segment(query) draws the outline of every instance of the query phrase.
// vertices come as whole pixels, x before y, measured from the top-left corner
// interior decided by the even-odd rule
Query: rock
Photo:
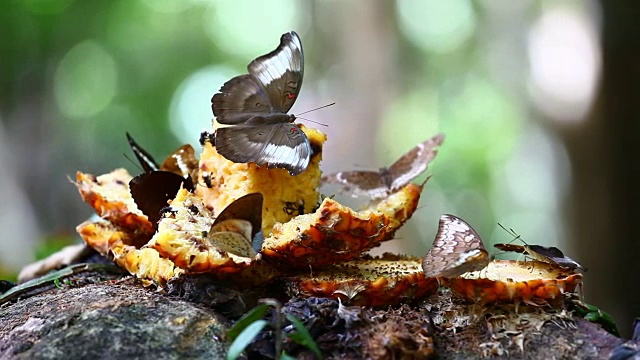
[[[107,282],[98,284],[91,284],[78,288],[65,286],[10,304],[4,304],[0,310],[0,359],[106,359],[111,358],[164,359],[204,358],[209,359],[225,358],[227,345],[221,340],[230,322],[212,310],[179,299],[166,296],[132,284],[114,284]]]

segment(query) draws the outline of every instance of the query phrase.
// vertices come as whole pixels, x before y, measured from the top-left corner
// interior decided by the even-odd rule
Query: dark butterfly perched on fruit
[[[304,60],[301,42],[295,31],[282,35],[279,46],[272,52],[254,59],[248,66],[248,74],[237,76],[226,82],[212,98],[213,113],[219,123],[233,126],[217,128],[214,141],[217,152],[233,162],[242,163],[252,162],[261,166],[266,164],[270,168],[284,168],[292,175],[298,175],[308,167],[312,150],[307,137],[294,122],[296,117],[287,113],[297,98],[301,88],[304,70]]]
[[[192,182],[190,178],[184,178],[177,174],[166,171],[153,171],[141,174],[133,178],[129,183],[129,189],[135,203],[142,213],[146,215],[153,226],[154,230],[157,229],[157,224],[162,216],[162,210],[168,205],[168,201],[174,199],[182,186],[190,191],[194,190]]]
[[[162,209],[168,205],[168,201],[174,199],[179,189],[183,187],[190,191],[194,190],[192,174],[199,167],[197,162],[192,145],[184,145],[172,153],[163,161],[162,165],[158,166],[154,158],[145,150],[127,133],[127,138],[132,150],[139,161],[145,172],[133,178],[129,183],[130,192],[136,205],[148,218],[155,230],[162,215]]]
[[[470,225],[460,218],[453,215],[446,214],[441,216],[439,223],[439,228],[431,248],[427,254],[423,257],[422,266],[426,277],[438,277],[451,278],[456,277],[468,272],[477,271],[486,267],[490,261],[489,256],[478,234]]]
[[[250,193],[236,200],[227,206],[217,217],[207,235],[207,240],[213,245],[221,250],[240,256],[253,258],[260,249],[262,245],[263,238],[262,233],[262,218],[263,196],[261,193]]]
[[[532,245],[528,244],[512,229],[506,229],[503,225],[498,224],[501,228],[514,237],[514,240],[519,240],[525,245],[510,244],[494,244],[494,247],[502,251],[519,253],[527,255],[539,261],[545,262],[557,265],[564,268],[573,270],[577,268],[587,272],[587,269],[574,260],[564,255],[562,251],[556,247],[548,247],[540,245]]]
[[[564,255],[562,251],[556,247],[549,247],[538,245],[531,245],[527,244],[523,245],[511,244],[493,244],[498,249],[504,251],[521,253],[529,256],[539,261],[555,264],[563,268],[572,269],[572,270],[578,268],[584,271],[587,271],[587,269],[574,260]]]
[[[321,179],[321,184],[340,184],[342,192],[350,192],[352,196],[367,196],[373,199],[382,198],[398,190],[406,185],[426,170],[429,164],[437,155],[437,148],[442,145],[444,138],[444,134],[439,134],[419,144],[406,153],[393,163],[390,167],[381,169],[374,171],[348,171],[325,175]]]

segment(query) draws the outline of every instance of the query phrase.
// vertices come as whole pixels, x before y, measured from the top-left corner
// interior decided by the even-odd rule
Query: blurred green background
[[[319,1],[272,0],[268,1],[140,0],[89,1],[69,0],[0,1],[0,227],[0,275],[11,278],[24,265],[66,244],[78,241],[73,228],[92,214],[69,180],[79,170],[99,175],[121,166],[138,173],[138,168],[122,155],[130,153],[125,137],[126,130],[159,160],[185,142],[198,147],[199,132],[211,128],[210,98],[227,79],[245,72],[249,61],[276,48],[281,34],[295,29],[302,38],[306,57],[304,85],[293,114],[336,101],[336,105],[305,116],[328,125],[323,171],[386,167],[414,145],[441,131],[447,140],[427,173],[434,175],[425,190],[420,209],[395,240],[375,251],[398,251],[422,256],[432,243],[440,214],[453,213],[471,222],[487,244],[513,240],[497,223],[513,229],[530,243],[558,246],[591,270],[585,275],[585,299],[611,313],[627,335],[633,317],[640,315],[636,257],[640,250],[633,232],[638,216],[633,205],[636,161],[629,161],[631,134],[640,134],[630,120],[639,110],[628,112],[638,91],[628,81],[639,77],[637,44],[632,43],[633,15],[622,6],[590,1],[471,1],[467,0]]]

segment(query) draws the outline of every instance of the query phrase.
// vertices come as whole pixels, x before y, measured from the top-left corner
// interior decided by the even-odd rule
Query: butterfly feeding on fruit
[[[230,204],[218,215],[207,234],[207,239],[210,244],[223,251],[240,256],[254,258],[261,248],[263,239],[262,230],[262,219],[263,197],[262,193],[250,193],[236,200]]]
[[[459,276],[465,273],[480,270],[486,267],[490,261],[488,252],[487,252],[481,239],[477,233],[470,225],[460,218],[453,215],[449,215],[445,214],[440,217],[438,232],[435,238],[432,246],[428,253],[423,257],[422,266],[426,277],[438,277],[451,278]]]
[[[226,82],[212,98],[212,109],[218,123],[231,126],[218,128],[214,135],[214,144],[218,153],[236,163],[255,163],[260,166],[266,165],[270,168],[284,168],[292,175],[298,175],[308,167],[312,151],[309,140],[303,131],[293,123],[297,117],[288,113],[297,98],[301,88],[304,71],[304,60],[301,40],[294,31],[282,34],[279,46],[272,52],[254,59],[248,66],[248,74],[237,76]]]
[[[436,157],[439,146],[444,142],[444,134],[438,134],[414,147],[398,159],[389,167],[371,171],[347,171],[324,175],[321,179],[321,184],[336,184],[340,186],[340,191],[345,192],[349,192],[354,196],[367,196],[373,199],[377,199],[382,198],[398,190],[406,185],[426,170],[430,162]]]

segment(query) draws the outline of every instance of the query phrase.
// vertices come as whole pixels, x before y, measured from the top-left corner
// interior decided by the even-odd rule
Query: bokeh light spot
[[[491,201],[495,208],[498,221],[508,228],[512,228],[532,243],[547,245],[558,245],[563,231],[560,217],[564,202],[570,191],[571,183],[570,162],[566,150],[561,142],[539,126],[530,123],[522,129],[522,135],[516,144],[511,156],[507,161],[492,168],[493,186]],[[507,240],[503,231],[496,231],[495,235],[496,241],[501,242]],[[543,224],[543,219],[550,220]]]
[[[204,28],[211,40],[225,52],[245,56],[255,56],[273,50],[276,46],[281,35],[286,32],[293,30],[297,22],[296,15],[299,14],[297,1],[291,0],[254,1],[248,0],[238,0],[234,1],[217,1],[209,9],[208,14],[205,18]]]
[[[72,118],[85,118],[96,114],[108,106],[115,96],[117,84],[117,68],[113,58],[101,45],[91,39],[78,44],[67,53],[60,62],[55,74],[54,85],[54,95],[60,111],[66,116]]]
[[[184,143],[192,143],[194,139],[198,139],[202,130],[207,130],[211,132],[213,116],[211,106],[211,98],[225,82],[233,76],[234,72],[232,69],[225,67],[217,67],[211,66],[199,70],[187,77],[177,89],[172,99],[170,107],[170,127],[173,133]]]
[[[378,155],[382,159],[379,164],[388,166],[403,154],[419,143],[426,140],[439,132],[437,96],[430,88],[424,88],[419,91],[415,91],[399,98],[390,105],[377,133]]]
[[[455,49],[471,36],[475,28],[475,17],[470,0],[450,0],[446,1],[432,0],[405,0],[396,2],[399,18],[400,28],[404,34],[408,38],[416,45],[430,52],[445,53]]]
[[[600,72],[600,51],[596,34],[592,22],[587,19],[576,10],[558,8],[546,11],[534,26],[530,34],[529,45],[529,56],[531,68],[531,90],[533,99],[537,107],[553,119],[567,121],[575,121],[583,119],[592,102]]]
[[[514,146],[515,136],[518,132],[523,121],[523,115],[506,94],[500,91],[495,84],[483,77],[470,75],[464,80],[463,91],[448,100],[446,111],[446,119],[442,119],[442,129],[448,136],[446,143],[448,148],[454,153],[459,151],[469,157],[472,162],[493,161],[501,161],[509,156]]]

